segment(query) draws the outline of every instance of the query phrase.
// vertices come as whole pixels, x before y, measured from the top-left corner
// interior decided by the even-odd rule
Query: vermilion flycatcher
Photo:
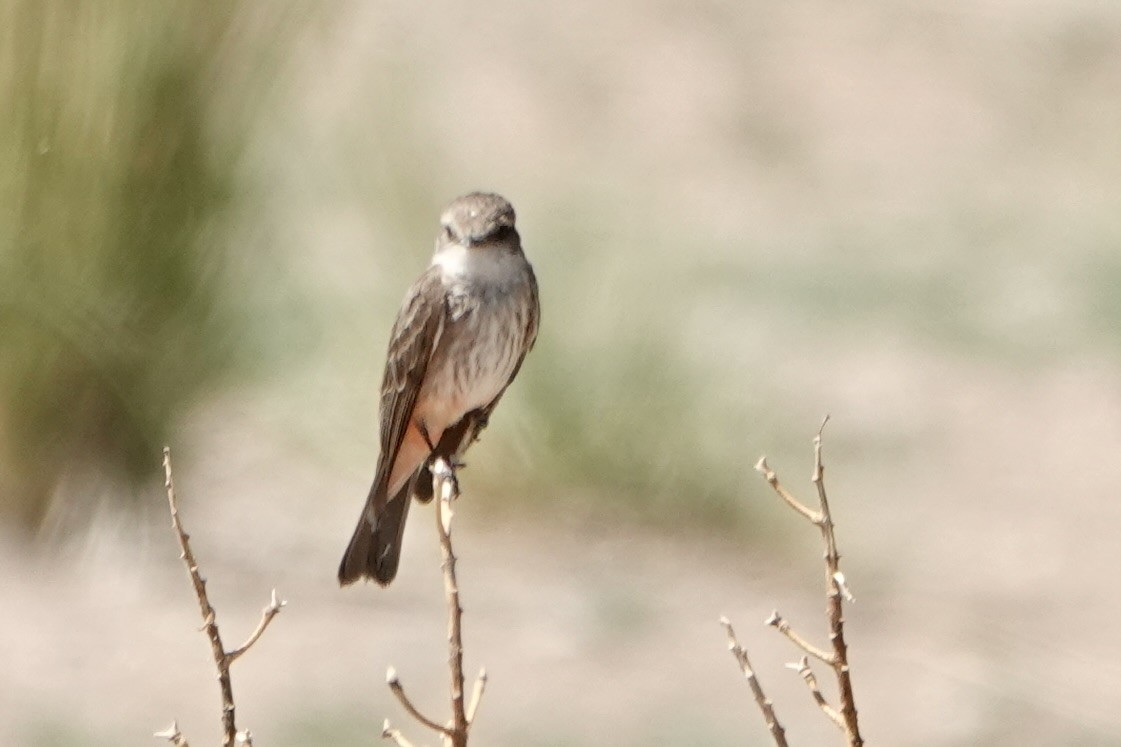
[[[436,456],[453,463],[478,436],[536,339],[539,320],[538,290],[534,273],[522,250],[512,205],[497,194],[473,193],[456,199],[444,211],[431,265],[409,289],[392,329],[381,392],[380,409],[380,451],[374,482],[337,574],[343,586],[367,576],[386,586],[396,576],[405,521],[412,498],[431,500],[433,487],[429,465]]]

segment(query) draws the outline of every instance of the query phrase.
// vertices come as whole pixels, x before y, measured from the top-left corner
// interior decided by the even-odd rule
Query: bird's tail
[[[404,527],[410,505],[414,497],[424,504],[433,498],[433,483],[430,462],[435,455],[454,463],[487,425],[487,411],[481,408],[468,413],[455,424],[444,431],[437,446],[400,490],[388,500],[378,500],[379,481],[375,480],[363,512],[340,565],[338,575],[340,584],[345,586],[366,577],[371,578],[385,587],[394,579],[398,568]],[[384,506],[380,511],[375,508],[379,505]]]
[[[371,509],[375,505],[373,489],[341,562],[338,573],[340,585],[345,586],[366,577],[372,579],[382,586],[388,585],[396,575],[400,557],[403,533],[411,499],[409,488],[411,484],[407,483],[395,496],[387,502],[371,524],[370,516],[374,513]]]

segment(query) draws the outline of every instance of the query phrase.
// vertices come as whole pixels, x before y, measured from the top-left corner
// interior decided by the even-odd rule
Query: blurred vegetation
[[[0,130],[0,362],[0,511],[31,529],[41,522],[55,499],[90,502],[99,480],[118,486],[154,476],[160,447],[182,413],[238,365],[242,319],[225,292],[226,254],[219,229],[231,200],[231,161],[217,159],[206,117],[210,68],[232,17],[229,7],[215,3],[202,14],[193,6],[156,6],[141,2],[79,3],[28,0],[0,5],[2,126]],[[82,484],[64,489],[68,477]]]
[[[374,462],[376,389],[391,320],[406,286],[426,264],[437,211],[452,196],[476,187],[501,191],[513,200],[542,286],[542,337],[472,463],[494,505],[627,514],[628,520],[721,527],[758,523],[744,511],[744,477],[760,452],[801,455],[827,408],[868,442],[903,453],[921,427],[880,418],[882,381],[850,383],[867,370],[923,352],[1018,368],[1052,365],[1079,355],[1118,355],[1118,125],[1116,17],[1084,10],[1053,26],[1022,13],[1014,26],[992,24],[972,11],[900,10],[828,28],[814,3],[752,8],[668,4],[637,30],[623,7],[602,22],[589,8],[541,6],[488,17],[450,5],[423,12],[385,3],[307,7],[208,2],[158,8],[138,0],[77,3],[0,0],[0,86],[6,103],[0,135],[0,509],[33,528],[53,504],[97,493],[84,480],[129,481],[158,474],[158,449],[192,408],[266,358],[274,377],[265,388],[238,388],[238,403],[258,421],[246,425],[296,442],[302,455],[367,478]],[[909,402],[922,395],[904,360],[895,383]],[[465,43],[474,34],[490,39],[484,50]],[[862,52],[884,42],[883,58]]]

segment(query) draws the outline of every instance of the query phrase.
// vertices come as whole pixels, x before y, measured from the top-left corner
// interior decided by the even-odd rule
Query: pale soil
[[[1104,487],[1120,477],[1112,446],[1121,439],[1121,400],[1109,391],[1109,377],[1074,372],[1015,385],[976,378],[972,397],[944,371],[930,398],[954,394],[941,410],[946,436],[906,463],[854,469],[839,456],[827,461],[842,549],[857,602],[847,612],[858,703],[871,744],[1107,744],[1121,729],[1114,691],[1121,678],[1114,573],[1119,507]],[[781,667],[795,654],[761,622],[773,606],[822,644],[822,600],[815,537],[793,519],[785,550],[705,538],[696,531],[665,534],[514,518],[483,526],[472,515],[468,474],[457,525],[469,671],[485,663],[491,678],[476,734],[483,744],[766,744],[764,732],[715,622],[721,613],[733,618],[796,744],[827,744],[830,734],[794,674]],[[228,402],[198,420],[211,440],[177,474],[183,510],[231,647],[250,630],[273,585],[290,605],[234,672],[240,719],[263,744],[362,744],[374,739],[384,716],[412,729],[382,682],[386,665],[395,665],[413,698],[435,714],[444,705],[444,616],[430,508],[414,512],[401,576],[390,590],[335,587],[333,571],[363,491],[360,470],[331,471],[315,464]],[[6,613],[0,620],[0,744],[151,744],[147,735],[176,717],[197,743],[207,743],[217,724],[217,692],[194,602],[154,485],[149,527],[103,519],[85,544],[27,554],[6,542],[1,570]],[[772,463],[795,489],[809,470],[805,454],[772,455]],[[847,429],[839,418],[831,438],[840,443]],[[747,489],[750,500],[771,500],[764,490]]]

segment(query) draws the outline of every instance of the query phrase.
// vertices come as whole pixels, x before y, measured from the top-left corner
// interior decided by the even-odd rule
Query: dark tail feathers
[[[365,577],[371,578],[384,587],[394,579],[398,569],[404,525],[412,498],[426,504],[433,496],[433,485],[429,462],[433,455],[454,461],[475,440],[486,426],[488,413],[497,400],[488,408],[480,408],[470,412],[454,425],[446,429],[435,449],[397,495],[388,500],[373,525],[368,521],[372,506],[376,504],[373,488],[339,567],[338,576],[341,585],[346,586]]]
[[[338,573],[339,585],[346,586],[365,577],[372,579],[382,586],[387,586],[396,576],[400,557],[404,526],[411,500],[407,486],[396,496],[387,502],[385,507],[376,520],[376,526],[370,524],[368,510],[364,510],[341,562]]]

